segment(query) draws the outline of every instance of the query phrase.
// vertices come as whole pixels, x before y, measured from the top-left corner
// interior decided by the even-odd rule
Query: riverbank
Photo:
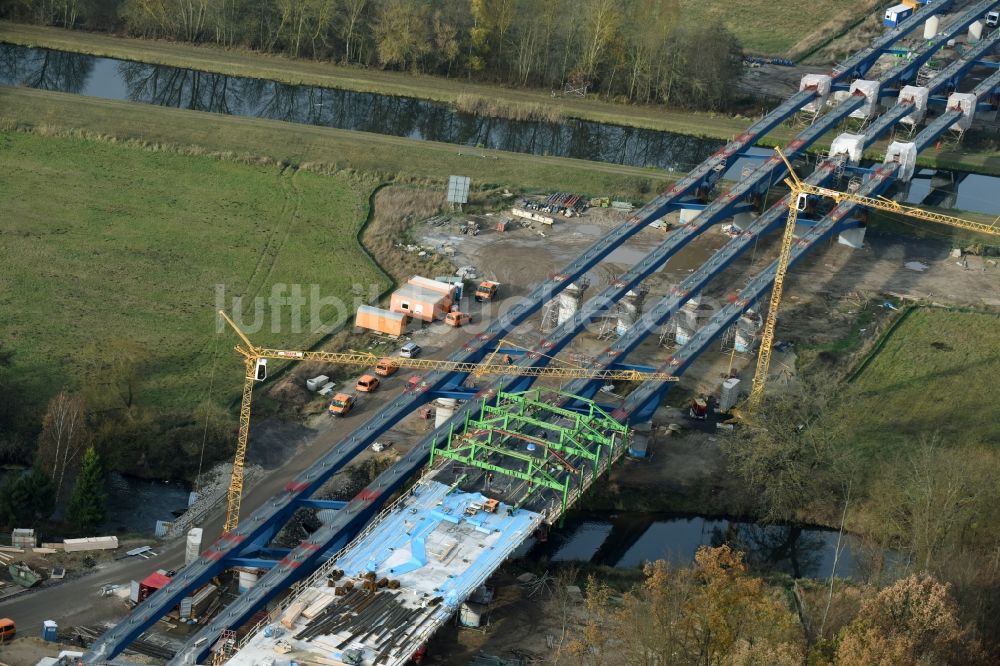
[[[402,96],[444,103],[460,109],[485,110],[485,114],[513,118],[538,118],[551,121],[576,119],[726,141],[743,131],[753,122],[753,118],[712,113],[673,111],[665,108],[611,103],[592,98],[552,97],[547,91],[512,88],[431,76],[336,65],[332,63],[293,59],[243,50],[121,37],[104,34],[4,22],[0,22],[0,41],[27,47],[40,47],[146,63],[186,68],[221,74],[265,79],[293,85],[315,85],[352,91]],[[964,145],[928,151],[918,158],[918,164],[926,167],[960,170],[1000,176],[1000,151],[988,148],[972,149]],[[787,143],[797,132],[783,124],[771,132],[760,144],[768,146]],[[824,153],[841,130],[828,133],[813,146],[811,152]],[[884,154],[888,141],[875,143],[865,158],[880,160]]]
[[[327,170],[349,169],[404,181],[445,182],[450,174],[469,175],[475,186],[494,185],[541,191],[564,190],[627,197],[647,196],[677,179],[680,175],[659,170],[563,158],[526,155],[354,131],[153,106],[30,89],[0,87],[0,121],[3,127],[24,129],[44,133],[78,132],[181,148],[196,148],[202,153],[213,153],[234,158],[263,157],[308,169]]]
[[[290,58],[238,49],[228,49],[158,40],[139,39],[0,21],[0,41],[22,46],[47,48],[154,64],[195,69],[215,73],[272,80],[293,85],[313,85],[356,91],[411,97],[456,105],[464,95],[468,99],[480,98],[520,108],[548,108],[551,117],[572,118],[721,139],[727,139],[743,131],[752,120],[718,114],[671,111],[658,107],[616,104],[590,98],[553,97],[548,91],[512,88],[434,76],[338,65],[332,63]]]

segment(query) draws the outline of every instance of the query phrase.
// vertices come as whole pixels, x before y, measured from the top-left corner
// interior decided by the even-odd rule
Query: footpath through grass
[[[28,381],[29,400],[40,405],[62,387],[80,391],[111,380],[115,359],[137,359],[139,382],[136,403],[159,413],[189,412],[212,393],[217,403],[226,403],[241,390],[242,369],[232,349],[235,340],[230,330],[218,335],[213,322],[221,289],[227,309],[232,307],[232,297],[244,297],[244,321],[251,326],[256,315],[262,330],[252,335],[255,342],[299,348],[311,345],[321,337],[309,329],[313,301],[301,306],[302,328],[295,327],[289,305],[276,310],[269,301],[273,287],[301,285],[302,296],[353,301],[353,284],[364,285],[364,293],[378,293],[389,281],[360,249],[355,235],[366,217],[373,181],[340,175],[334,176],[141,149],[105,142],[0,131],[0,231],[4,260],[0,276],[1,342],[15,352],[14,369]],[[319,315],[329,323],[335,310],[325,305]]]
[[[853,425],[851,439],[864,461],[887,461],[916,447],[921,437],[939,433],[944,444],[957,449],[974,445],[1000,446],[1000,404],[990,398],[1000,370],[1000,315],[927,307],[914,310],[889,335],[882,346],[855,380],[845,388],[850,411],[842,409],[830,414],[827,418],[846,419]]]

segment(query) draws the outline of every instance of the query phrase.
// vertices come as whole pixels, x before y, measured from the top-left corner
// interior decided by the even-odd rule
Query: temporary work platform
[[[552,392],[556,396],[570,397],[583,405],[579,411],[570,411],[553,404],[551,398],[543,400],[540,391],[536,389],[518,393],[498,392],[495,399],[481,402],[477,417],[466,411],[464,425],[457,428],[452,425],[446,442],[434,441],[431,448],[431,466],[437,457],[457,461],[467,469],[481,469],[489,491],[518,508],[531,504],[531,508],[543,512],[550,523],[561,517],[573,502],[628,446],[629,429],[591,401],[581,397]],[[537,501],[535,496],[547,489],[555,492],[555,496]],[[507,482],[490,483],[495,473],[507,478]],[[471,479],[475,476],[470,470],[466,475]]]
[[[356,314],[355,326],[393,336],[401,336],[405,332],[407,324],[407,317],[403,314],[366,305],[360,305]]]

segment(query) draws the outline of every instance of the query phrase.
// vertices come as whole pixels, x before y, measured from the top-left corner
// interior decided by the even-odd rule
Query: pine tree
[[[82,532],[90,532],[97,528],[105,519],[105,481],[99,457],[95,449],[91,446],[85,453],[81,471],[76,481],[67,510],[67,520],[77,529]]]

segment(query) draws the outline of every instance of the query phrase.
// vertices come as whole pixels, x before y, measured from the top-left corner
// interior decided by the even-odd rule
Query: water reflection
[[[170,67],[0,44],[0,83],[79,93],[86,95],[224,114],[257,117],[532,154],[560,156],[632,165],[685,170],[721,146],[722,142],[669,133],[577,120],[558,122],[510,120],[475,116],[442,104],[417,99],[305,86],[293,86],[271,81],[209,73]]]
[[[86,55],[41,49],[14,49],[7,47],[0,49],[0,81],[27,87],[60,92],[81,93],[93,69],[95,58]]]
[[[564,529],[553,531],[549,542],[540,545],[531,553],[531,557],[547,557],[554,561],[577,560],[618,567],[633,567],[652,560],[663,559],[675,566],[688,565],[701,545],[715,547],[727,544],[743,552],[750,569],[786,573],[796,578],[827,578],[833,569],[838,533],[828,529],[785,525],[763,525],[746,522],[697,518],[669,518],[657,516],[620,514],[613,516],[579,516],[570,520]],[[836,570],[838,576],[867,579],[879,564],[874,552],[852,535],[844,535]]]

